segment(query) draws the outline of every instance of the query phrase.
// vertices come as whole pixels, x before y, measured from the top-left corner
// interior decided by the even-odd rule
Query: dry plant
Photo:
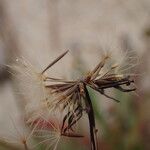
[[[116,89],[122,92],[129,92],[134,91],[137,89],[131,85],[134,81],[131,74],[125,74],[119,73],[120,65],[113,65],[106,71],[103,70],[105,66],[110,59],[109,54],[105,55],[95,68],[86,75],[74,81],[69,81],[62,79],[52,78],[45,72],[69,52],[67,50],[57,58],[51,63],[42,71],[37,71],[29,62],[24,59],[19,59],[15,60],[20,63],[12,66],[8,66],[13,70],[11,73],[20,80],[20,84],[22,84],[24,94],[27,98],[31,97],[31,101],[27,101],[26,107],[27,115],[27,123],[30,124],[30,128],[32,128],[32,136],[38,138],[42,139],[38,145],[44,143],[47,145],[46,150],[47,150],[53,147],[54,150],[56,149],[60,138],[64,136],[71,137],[81,138],[83,135],[76,133],[74,126],[76,125],[83,115],[84,113],[88,115],[91,146],[91,150],[98,150],[97,132],[98,132],[95,121],[94,110],[88,89],[91,88],[104,96],[117,102],[120,102],[106,93],[106,89],[112,88]],[[53,115],[58,113],[62,115],[58,125],[55,124],[54,121],[50,121],[50,119]]]
[[[117,74],[115,71],[120,66],[114,65],[107,72],[103,73],[101,71],[109,57],[107,54],[94,69],[87,74],[89,75],[84,76],[81,78],[75,81],[65,81],[60,79],[48,78],[47,79],[48,83],[46,87],[51,91],[51,94],[55,94],[57,96],[56,97],[53,101],[49,101],[48,105],[49,109],[54,109],[58,108],[61,109],[65,109],[68,111],[65,116],[63,120],[62,129],[61,127],[61,132],[66,134],[73,130],[72,126],[73,127],[83,115],[83,112],[86,112],[88,116],[89,120],[89,124],[91,141],[91,150],[98,150],[97,137],[97,131],[95,123],[94,110],[92,105],[92,101],[89,94],[87,87],[89,87],[110,99],[114,100],[114,101],[118,102],[120,101],[106,94],[105,90],[109,88],[114,88],[119,90],[123,92],[129,92],[134,91],[137,89],[135,87],[131,88],[125,88],[122,86],[130,86],[134,81],[131,77],[130,75]],[[60,82],[54,84],[48,82]],[[65,127],[64,124],[68,124]]]

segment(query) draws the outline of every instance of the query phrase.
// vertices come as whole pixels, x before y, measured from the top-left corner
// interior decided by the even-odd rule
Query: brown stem
[[[29,150],[29,148],[28,148],[26,140],[23,141],[24,148],[25,150]]]
[[[91,150],[98,150],[97,135],[97,131],[96,127],[95,122],[94,112],[91,100],[89,93],[85,84],[84,83],[84,88],[86,95],[85,96],[87,97],[85,97],[87,101],[88,107],[89,108],[87,114],[88,112],[88,117],[89,121],[90,131],[91,145]]]

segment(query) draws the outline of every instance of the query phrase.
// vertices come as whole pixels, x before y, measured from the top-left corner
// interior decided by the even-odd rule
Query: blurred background
[[[112,51],[114,60],[120,60],[124,51],[133,51],[140,61],[133,70],[139,75],[136,78],[136,83],[137,89],[136,94],[122,93],[115,91],[112,94],[122,102],[120,104],[110,101],[92,91],[90,91],[95,111],[97,126],[99,130],[99,144],[101,150],[150,150],[150,103],[149,99],[150,95],[150,62],[149,58],[150,54],[150,0],[29,0],[25,1],[15,0],[0,0],[0,136],[10,135],[10,120],[8,116],[9,112],[15,119],[16,124],[19,123],[19,119],[22,115],[23,109],[23,103],[20,96],[15,93],[17,86],[13,81],[13,79],[7,69],[6,65],[12,63],[17,57],[22,56],[28,60],[36,67],[41,69],[47,65],[52,60],[69,48],[70,52],[56,66],[51,69],[50,75],[65,78],[77,78],[82,72],[86,72],[99,62],[102,54],[106,51]],[[71,150],[75,149],[82,150],[89,150],[88,139],[83,139],[71,140],[67,139],[62,143],[58,149],[63,150]],[[0,150],[8,149],[3,142],[0,142]],[[88,125],[83,123],[83,129]],[[88,138],[88,132],[86,137]]]

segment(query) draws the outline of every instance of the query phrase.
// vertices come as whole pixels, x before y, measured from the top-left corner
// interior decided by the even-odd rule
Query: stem
[[[43,70],[41,74],[43,74],[51,67],[56,63],[68,53],[68,50],[66,51],[58,57],[53,61]]]
[[[87,101],[88,109],[88,113],[87,111],[88,115],[89,123],[90,131],[91,145],[91,150],[98,150],[97,135],[97,131],[96,127],[95,122],[94,112],[91,100],[89,93],[85,84],[84,83],[84,88],[86,95],[85,96],[87,97],[85,97]]]
[[[28,146],[27,145],[26,141],[23,141],[24,148],[25,150],[29,150]]]

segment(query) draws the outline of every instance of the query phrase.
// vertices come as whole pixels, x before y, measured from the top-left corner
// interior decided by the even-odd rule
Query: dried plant
[[[25,108],[29,115],[36,111],[41,111],[41,106],[43,103],[43,101],[50,98],[50,96],[45,87],[45,80],[47,77],[47,73],[46,71],[61,59],[69,51],[66,51],[49,64],[46,68],[41,71],[41,70],[36,68],[26,59],[22,57],[23,58],[17,58],[14,64],[12,65],[6,65],[10,68],[7,70],[11,73],[14,78],[16,85],[17,85],[15,90],[16,94],[22,96],[19,98],[26,100],[20,102],[24,102],[26,106]],[[37,112],[35,113],[37,114]],[[39,115],[35,115],[37,116]]]
[[[41,144],[47,145],[46,146],[46,150],[47,150],[51,149],[56,150],[58,146],[59,141],[60,143],[61,138],[65,137],[72,138],[76,138],[83,137],[82,135],[78,134],[71,133],[67,134],[61,132],[61,125],[62,121],[61,114],[58,118],[58,114],[53,114],[53,120],[52,117],[50,117],[40,116],[39,119],[35,120],[32,124],[31,128],[33,128],[35,129],[33,133],[33,137],[37,140],[39,141],[36,145],[32,146],[32,150],[33,149]]]
[[[26,106],[26,110],[28,114],[27,121],[32,129],[32,135],[38,137],[42,138],[38,145],[47,142],[50,144],[46,147],[47,150],[53,147],[54,150],[56,149],[60,138],[64,136],[71,137],[80,138],[84,136],[75,132],[74,127],[82,117],[84,113],[88,115],[90,135],[91,146],[91,150],[98,150],[97,132],[98,132],[95,121],[94,110],[88,89],[91,88],[104,96],[117,102],[120,101],[110,96],[105,91],[110,88],[114,88],[120,91],[124,92],[128,92],[135,91],[135,87],[132,88],[131,85],[135,81],[132,79],[132,75],[119,73],[118,72],[119,65],[112,65],[105,73],[103,70],[106,64],[108,59],[110,59],[109,55],[106,55],[99,63],[95,68],[86,75],[74,81],[67,81],[63,79],[59,79],[51,77],[45,72],[69,52],[67,50],[57,58],[51,63],[42,71],[37,71],[29,62],[24,59],[17,59],[18,64],[10,67],[18,73],[14,75],[20,80],[20,82],[24,88],[23,91],[24,91],[23,95],[25,95],[27,99],[31,96],[32,98],[30,102],[28,101]],[[53,116],[54,112],[61,114],[61,118],[58,126],[54,125],[55,124],[48,120]],[[124,86],[130,87],[126,89]],[[27,85],[27,87],[23,86]],[[50,126],[52,130],[51,132]]]
[[[47,83],[46,88],[51,91],[50,92],[56,96],[53,100],[48,101],[48,106],[50,110],[54,110],[58,108],[58,109],[67,110],[67,112],[63,119],[63,121],[61,131],[62,134],[69,134],[72,130],[73,132],[73,127],[83,115],[83,112],[86,112],[88,116],[89,122],[90,133],[91,143],[91,150],[98,150],[97,137],[97,131],[95,123],[94,110],[93,111],[92,101],[89,94],[87,87],[89,87],[103,95],[117,102],[119,102],[120,101],[106,94],[105,90],[109,88],[114,88],[119,90],[123,92],[129,92],[137,90],[134,88],[129,88],[127,89],[122,86],[126,85],[124,86],[131,86],[129,85],[135,81],[133,80],[132,80],[130,75],[126,75],[114,73],[111,73],[119,66],[112,66],[105,74],[101,73],[101,71],[109,57],[105,56],[101,62],[86,76],[83,77],[75,81],[67,81],[59,79],[51,78],[47,78],[46,81]],[[51,82],[60,82],[58,83],[49,83]],[[67,124],[67,126],[64,125]]]

